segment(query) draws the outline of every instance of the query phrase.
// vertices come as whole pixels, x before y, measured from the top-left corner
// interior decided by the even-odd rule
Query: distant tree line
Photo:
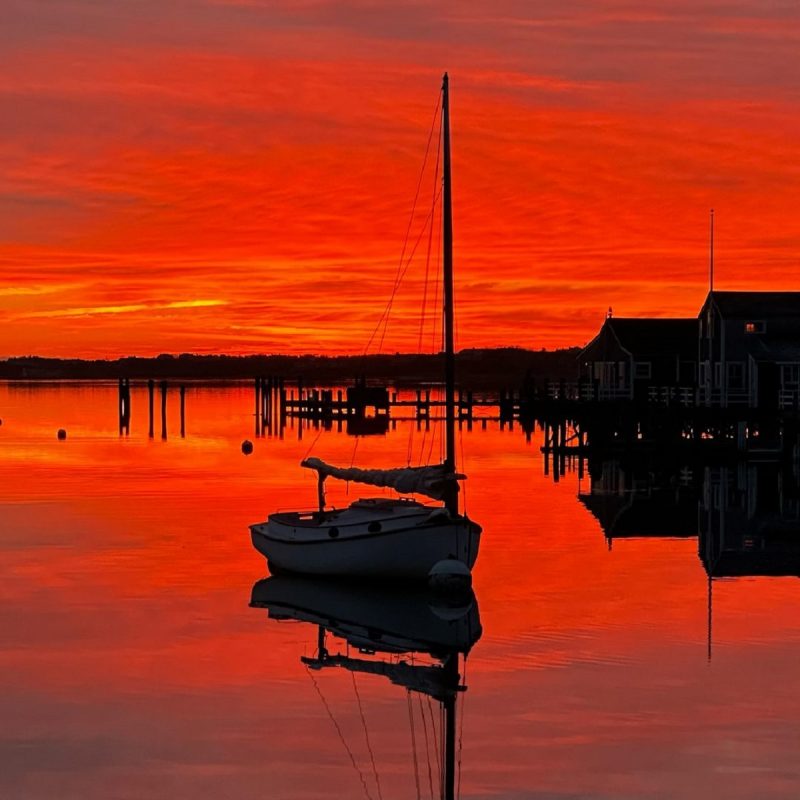
[[[442,355],[398,354],[391,355],[343,356],[293,355],[248,355],[244,356],[181,354],[177,356],[166,354],[153,358],[128,357],[112,360],[58,359],[31,356],[10,358],[0,362],[0,379],[11,380],[116,379],[121,377],[138,379],[232,380],[274,375],[290,380],[301,379],[308,385],[350,381],[358,377],[402,386],[441,381]],[[551,351],[532,351],[519,348],[464,349],[457,354],[458,384],[465,388],[517,388],[526,380],[572,380],[577,372],[578,347]]]

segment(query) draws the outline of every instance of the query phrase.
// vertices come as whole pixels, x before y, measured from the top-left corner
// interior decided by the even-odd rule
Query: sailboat
[[[441,597],[423,588],[399,590],[397,585],[353,584],[295,576],[273,576],[254,584],[250,606],[267,609],[270,619],[301,621],[318,627],[316,656],[300,658],[308,670],[344,669],[354,674],[379,675],[410,692],[428,696],[440,703],[442,709],[441,752],[437,760],[441,765],[439,796],[445,800],[454,800],[456,785],[456,698],[468,688],[462,681],[468,653],[482,635],[477,599],[471,590],[460,596],[457,604],[442,604]],[[328,646],[328,635],[344,640],[349,648],[344,654],[332,652]],[[416,658],[419,654],[432,657],[434,663],[420,663]],[[351,655],[350,648],[357,650],[362,657]],[[463,655],[464,668],[459,662]]]
[[[468,581],[478,553],[481,527],[459,510],[458,481],[467,477],[457,472],[455,438],[455,387],[453,241],[449,104],[449,79],[445,72],[442,85],[442,138],[443,162],[442,211],[444,331],[445,433],[445,458],[442,464],[392,469],[364,469],[332,466],[317,458],[305,458],[300,465],[316,471],[318,478],[318,508],[314,511],[290,511],[271,514],[265,522],[249,526],[254,547],[266,557],[271,571],[330,576],[414,580]],[[324,483],[327,477],[393,489],[401,495],[417,494],[439,501],[440,505],[427,504],[410,497],[360,499],[343,509],[326,509]]]

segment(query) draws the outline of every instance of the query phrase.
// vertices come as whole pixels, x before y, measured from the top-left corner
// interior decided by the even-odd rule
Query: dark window
[[[727,364],[728,376],[728,389],[743,389],[745,385],[744,380],[744,364],[740,362],[731,362]]]
[[[637,362],[635,365],[635,378],[651,378],[651,362]]]

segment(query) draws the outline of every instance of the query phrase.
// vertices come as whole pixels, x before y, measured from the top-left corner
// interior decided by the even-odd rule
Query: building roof
[[[607,319],[606,323],[612,330],[621,346],[633,354],[640,354],[652,356],[667,355],[676,355],[685,360],[697,360],[698,322],[696,318],[660,318],[656,319],[636,318],[612,318]]]
[[[761,319],[773,317],[800,317],[800,292],[781,292],[713,291],[710,295],[723,317],[743,318],[750,317]]]
[[[750,355],[757,361],[800,363],[800,342],[788,340],[782,340],[776,341],[765,339],[762,335],[754,338]]]
[[[581,352],[577,358],[582,361],[608,360],[613,354],[617,356],[620,348],[636,359],[667,357],[678,357],[682,360],[691,361],[697,360],[698,320],[694,318],[662,319],[608,317],[599,332]]]

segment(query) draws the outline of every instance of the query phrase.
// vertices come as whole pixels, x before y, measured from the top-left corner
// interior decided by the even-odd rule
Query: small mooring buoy
[[[244,455],[248,455],[252,454],[254,448],[253,443],[249,440],[244,440],[241,446],[241,450]]]
[[[57,430],[57,439],[62,441],[66,439],[67,437],[67,433],[65,429],[62,428]]]

